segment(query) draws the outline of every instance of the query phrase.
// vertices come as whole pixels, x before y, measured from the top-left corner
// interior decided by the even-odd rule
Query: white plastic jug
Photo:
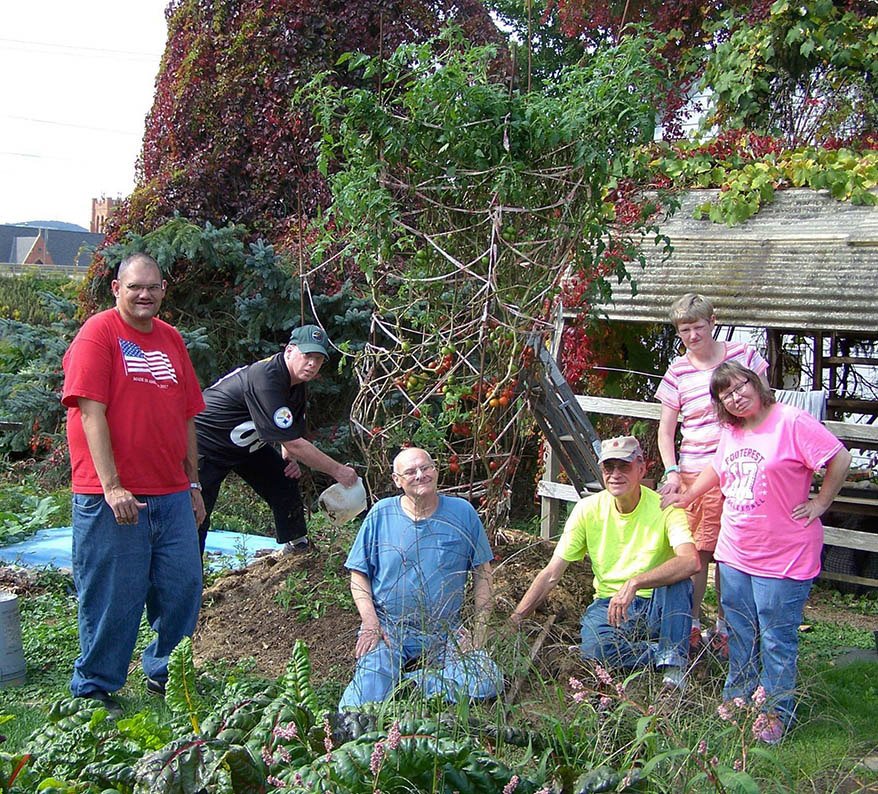
[[[366,492],[362,478],[358,478],[356,484],[348,488],[339,483],[335,483],[323,491],[318,498],[318,503],[333,526],[339,526],[349,521],[366,509]]]

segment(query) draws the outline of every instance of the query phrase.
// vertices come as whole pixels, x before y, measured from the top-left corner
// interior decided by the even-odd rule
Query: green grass
[[[799,790],[833,790],[864,756],[876,752],[875,716],[878,712],[878,666],[875,662],[863,661],[840,667],[827,666],[804,671],[798,714],[798,724],[787,740],[775,750],[778,760],[792,775]],[[878,784],[878,774],[862,770],[857,773],[861,780]]]

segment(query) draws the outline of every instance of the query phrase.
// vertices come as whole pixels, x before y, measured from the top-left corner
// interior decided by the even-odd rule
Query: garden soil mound
[[[309,553],[278,558],[264,556],[246,567],[226,574],[204,592],[203,604],[194,642],[196,662],[253,659],[256,669],[272,677],[283,673],[296,639],[303,640],[309,648],[315,683],[328,678],[343,681],[348,679],[354,667],[353,651],[360,622],[356,611],[343,609],[330,591],[339,587],[337,575],[346,583],[349,574],[343,569],[344,555],[317,547]],[[502,625],[537,573],[550,558],[553,544],[513,530],[505,530],[493,540],[496,557],[494,565],[497,631],[507,631]],[[535,633],[551,614],[557,615],[551,634],[546,639],[541,656],[558,673],[554,650],[567,657],[569,646],[578,644],[579,618],[592,597],[591,573],[587,563],[572,564],[530,627]],[[321,617],[297,618],[318,611]]]

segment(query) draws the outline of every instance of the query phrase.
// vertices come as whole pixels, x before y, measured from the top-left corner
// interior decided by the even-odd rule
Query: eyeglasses
[[[626,472],[632,469],[633,461],[625,461],[618,459],[609,459],[600,463],[601,468],[608,473],[612,473],[613,471]]]
[[[751,382],[748,380],[744,380],[723,394],[719,394],[720,401],[724,403],[728,402],[736,396],[742,395],[744,391]]]
[[[419,466],[415,468],[408,469],[402,472],[395,472],[396,476],[401,477],[406,480],[411,480],[419,475],[436,470],[437,466],[433,463],[432,463]]]
[[[126,284],[125,288],[130,291],[137,293],[147,290],[152,294],[156,294],[164,290],[164,285],[155,283],[146,285],[140,284]]]

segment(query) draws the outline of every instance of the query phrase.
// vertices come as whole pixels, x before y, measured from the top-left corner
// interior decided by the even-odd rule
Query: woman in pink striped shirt
[[[735,361],[759,374],[764,382],[768,364],[754,348],[742,342],[721,342],[714,338],[716,319],[712,303],[700,294],[688,293],[672,303],[669,315],[686,352],[674,360],[661,381],[655,395],[662,405],[658,436],[658,445],[667,480],[660,490],[663,495],[674,495],[686,492],[712,460],[720,437],[720,429],[710,396],[710,379],[717,366],[728,361]],[[693,576],[693,602],[690,650],[696,652],[701,642],[701,605],[708,579],[708,564],[712,559],[719,531],[723,497],[718,486],[692,502],[686,511],[701,561],[701,570]],[[721,604],[711,644],[720,655],[727,659],[727,634]],[[676,453],[675,440],[678,418],[682,421],[679,460]],[[714,582],[719,604],[721,585],[717,569]]]

